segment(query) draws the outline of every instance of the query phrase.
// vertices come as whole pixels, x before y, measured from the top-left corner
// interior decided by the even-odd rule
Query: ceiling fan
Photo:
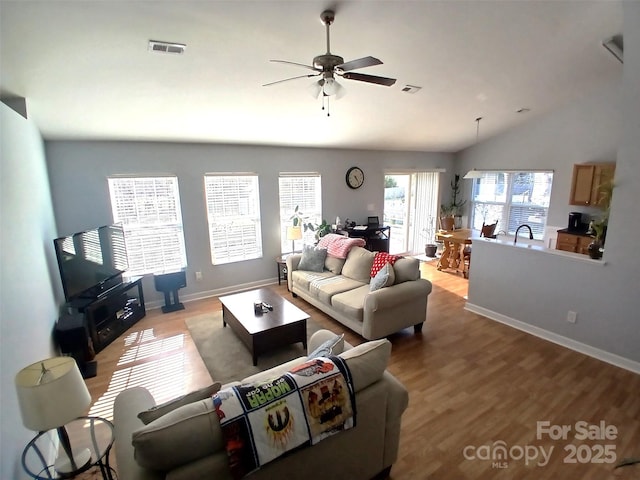
[[[336,76],[349,80],[353,80],[385,86],[391,86],[396,83],[396,79],[354,72],[354,70],[384,63],[371,55],[347,62],[340,56],[332,54],[330,50],[330,26],[335,18],[335,12],[331,10],[325,10],[320,16],[321,21],[326,27],[326,34],[327,52],[313,58],[312,66],[284,60],[269,60],[273,62],[299,66],[313,71],[314,73],[293,77],[265,84],[262,86],[269,86],[301,78],[322,77],[312,85],[314,96],[318,97],[321,92],[324,97],[334,96],[339,99],[344,93],[344,89],[336,80]]]

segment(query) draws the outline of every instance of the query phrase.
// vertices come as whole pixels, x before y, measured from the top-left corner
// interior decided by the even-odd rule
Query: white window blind
[[[553,171],[530,171],[514,172],[488,171],[482,173],[481,177],[473,180],[472,204],[472,227],[477,230],[481,229],[483,222],[489,224],[498,221],[498,231],[502,230],[508,234],[514,234],[518,226],[522,224],[527,224],[531,227],[535,239],[541,240],[544,236],[553,179]]]
[[[129,274],[138,275],[171,270],[176,270],[186,266],[186,256],[177,176],[148,177],[134,176],[136,177],[112,177],[108,179],[114,223],[122,223],[125,234],[125,240],[129,265]]]
[[[286,237],[286,228],[292,225],[291,217],[297,205],[305,218],[305,222],[319,225],[322,221],[321,178],[320,173],[293,173],[287,174],[281,173],[279,179],[280,228],[281,234],[281,253],[291,252],[292,244]],[[303,233],[303,238],[296,246],[296,250],[301,249],[303,244],[315,244],[315,232],[309,230]]]
[[[253,174],[207,174],[204,179],[212,264],[222,264],[258,258],[262,257],[262,245],[259,188],[258,176]]]

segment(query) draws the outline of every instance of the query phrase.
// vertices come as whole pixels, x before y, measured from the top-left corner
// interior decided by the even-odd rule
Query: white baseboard
[[[205,291],[184,295],[180,295],[180,302],[186,303],[207,298],[229,294],[253,289],[257,289],[277,283],[277,278],[267,279],[258,281],[235,285],[213,290]],[[148,310],[161,308],[164,304],[164,300],[154,300],[149,302],[145,302],[145,306]]]
[[[512,318],[468,302],[467,301],[464,308],[469,311],[475,313],[533,335],[535,336],[597,359],[640,375],[640,363],[577,341],[572,339],[541,328]]]

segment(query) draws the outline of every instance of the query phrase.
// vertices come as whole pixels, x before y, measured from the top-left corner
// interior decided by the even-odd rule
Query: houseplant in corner
[[[460,179],[460,175],[456,174],[451,182],[451,202],[447,204],[442,204],[440,210],[440,222],[442,230],[452,230],[456,228],[461,228],[462,209],[466,203],[466,200],[460,201],[458,199],[460,192],[460,187],[459,183]]]

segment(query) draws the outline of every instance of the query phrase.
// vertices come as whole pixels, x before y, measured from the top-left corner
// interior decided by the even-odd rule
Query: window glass
[[[472,228],[480,230],[483,223],[489,224],[498,221],[498,231],[502,231],[508,234],[514,234],[518,226],[525,224],[530,226],[536,239],[541,240],[544,235],[554,172],[532,172],[528,171],[516,172],[492,172],[488,171],[482,173],[482,177],[474,179],[472,197]]]
[[[315,242],[315,232],[310,230],[304,231],[302,240],[298,240],[294,243],[287,239],[286,228],[292,226],[291,218],[296,208],[303,214],[304,222],[319,225],[322,221],[321,176],[317,173],[304,174],[300,173],[282,173],[279,178],[280,231],[281,235],[281,253],[291,252],[294,247],[296,251],[301,249],[304,244],[313,245]],[[327,219],[328,224],[333,222]]]
[[[224,264],[258,258],[262,257],[262,247],[260,205],[258,176],[254,174],[209,174],[204,177],[211,259],[213,264]]]
[[[148,177],[134,176],[130,177],[110,177],[108,181],[114,223],[122,223],[125,234],[125,240],[130,274],[137,275],[180,269],[186,266],[186,257],[177,176]]]

